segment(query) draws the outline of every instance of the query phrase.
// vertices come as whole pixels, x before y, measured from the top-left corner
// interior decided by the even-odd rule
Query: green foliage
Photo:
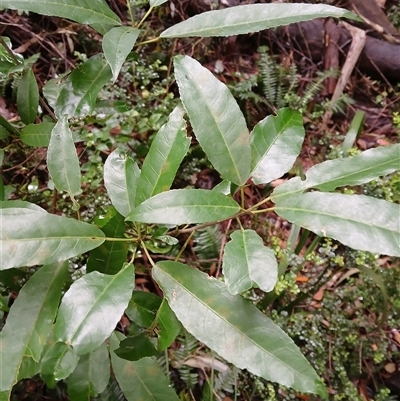
[[[139,110],[122,111],[124,105],[108,99],[98,102],[102,89],[128,65],[133,44],[142,32],[140,22],[125,28],[104,1],[71,0],[67,5],[62,0],[12,1],[3,0],[1,7],[64,17],[93,27],[104,34],[103,52],[86,59],[67,75],[47,83],[43,91],[56,120],[48,142],[47,165],[54,187],[63,195],[62,212],[79,218],[59,216],[23,199],[2,201],[0,205],[2,228],[0,248],[0,271],[42,265],[22,288],[8,315],[0,337],[0,359],[6,361],[8,369],[1,372],[0,400],[10,400],[12,388],[18,380],[40,374],[49,387],[66,378],[70,397],[90,399],[105,390],[109,377],[108,362],[126,400],[179,400],[164,372],[152,357],[169,348],[183,326],[191,335],[190,355],[199,340],[236,367],[300,392],[329,396],[325,385],[291,338],[276,324],[246,298],[246,294],[256,291],[274,296],[273,290],[284,269],[256,231],[243,229],[242,218],[267,211],[274,211],[291,222],[325,236],[335,237],[350,247],[398,257],[399,231],[396,221],[399,205],[365,196],[331,193],[338,187],[362,184],[395,172],[399,166],[399,145],[364,152],[356,156],[325,162],[310,169],[303,182],[294,177],[256,205],[245,206],[245,190],[250,181],[263,185],[287,173],[295,163],[304,138],[301,113],[281,108],[275,117],[266,117],[249,132],[242,112],[229,89],[194,58],[178,55],[172,59],[182,106],[168,105],[167,89],[154,85],[161,92],[150,94],[152,75],[161,72],[144,73],[136,94]],[[327,16],[357,18],[348,11],[325,5],[252,4],[204,13],[167,29],[154,42],[164,38],[222,36],[254,32],[271,27]],[[112,206],[96,211],[96,219],[91,223],[80,221],[81,189],[95,174],[83,181],[80,175],[102,161],[98,150],[93,149],[89,165],[80,166],[73,133],[83,129],[82,121],[99,124],[106,132],[80,133],[91,148],[101,144],[108,157],[104,166],[104,183]],[[225,282],[177,260],[186,257],[185,250],[195,232],[225,220],[238,221],[222,256]],[[186,121],[190,122],[194,137],[224,182],[213,190],[185,188],[171,189],[179,167],[188,151],[191,141],[186,134]],[[18,110],[24,124],[32,124],[37,118],[38,89],[35,77],[23,60],[16,60],[7,44],[5,50],[12,58],[6,76],[15,68],[24,70],[25,85],[17,95]],[[128,131],[137,122],[140,135],[154,134],[149,150],[131,152],[130,137],[118,141],[109,139],[110,129],[123,113]],[[212,398],[212,390],[234,387],[236,371],[223,368],[216,374],[217,364],[208,354],[201,362],[211,369],[210,382],[204,387],[203,399]],[[135,269],[144,269],[136,259],[144,255],[151,266],[152,277],[164,294],[162,298],[134,293]],[[65,287],[67,261],[90,251],[86,272]],[[128,338],[114,330],[125,312],[131,321]],[[157,102],[164,111],[158,115],[150,106],[149,98],[165,95],[166,102]],[[42,145],[48,136],[36,138],[29,129],[22,137],[36,146]],[[3,118],[1,124],[13,140],[19,137],[19,131]],[[162,260],[163,256],[184,239],[175,260]],[[182,369],[181,376],[189,388],[195,378],[190,370],[186,378]],[[108,152],[117,142],[127,142],[127,147]],[[148,14],[164,0],[151,1]],[[122,87],[113,86],[124,97]],[[121,398],[117,390],[109,395]],[[152,254],[161,260],[155,263]]]

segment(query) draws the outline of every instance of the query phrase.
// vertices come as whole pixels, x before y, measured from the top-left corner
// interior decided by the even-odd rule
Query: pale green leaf
[[[270,4],[256,4],[244,5],[206,12],[199,14],[173,26],[161,33],[160,37],[165,38],[188,37],[196,36],[200,37],[221,36],[227,36],[257,32],[262,30],[317,18],[334,17],[338,18],[343,17],[351,19],[360,19],[355,15],[347,10],[327,5],[319,4],[304,4],[300,3],[288,4],[283,4],[274,3]]]
[[[281,197],[283,197],[312,188],[318,189],[322,191],[332,191],[336,188],[342,186],[351,186],[360,185],[388,174],[400,169],[400,144],[393,145],[371,149],[365,151],[355,156],[329,160],[314,166],[307,171],[305,180],[303,181],[298,177],[293,178],[287,182],[277,187],[272,195],[274,201]]]
[[[231,241],[225,245],[223,260],[223,270],[226,284],[228,291],[232,294],[238,294],[248,290],[256,285],[265,292],[271,291],[274,287],[278,278],[278,266],[273,251],[265,246],[261,237],[253,230],[239,230],[231,234]]]
[[[103,38],[102,46],[105,58],[106,58],[111,68],[113,77],[112,78],[115,83],[122,66],[126,58],[131,51],[139,35],[140,31],[139,29],[133,28],[126,26],[114,27],[106,33]]]
[[[149,2],[151,7],[156,7],[161,5],[165,3],[166,2],[168,1],[166,0],[150,0],[150,2]]]
[[[137,188],[137,184],[140,173],[137,163],[124,151],[120,149],[115,149],[108,157],[104,166],[104,183],[112,203],[119,213],[125,217],[134,209]]]
[[[146,223],[169,224],[177,225],[184,224],[190,224],[211,222],[230,218],[240,211],[240,207],[233,199],[218,192],[199,189],[179,189],[161,193],[147,200],[134,209],[125,220]]]
[[[183,118],[184,114],[184,110],[178,105],[170,115],[167,123],[163,125],[155,137],[143,164],[137,186],[136,197],[136,205],[157,194],[170,189],[180,164],[186,154],[191,142],[190,138],[186,136],[186,124]]]
[[[22,366],[23,362],[27,360],[39,362],[53,322],[55,318],[61,294],[62,287],[68,271],[68,263],[60,263],[47,265],[40,268],[21,289],[18,296],[11,307],[5,325],[0,334],[0,357],[1,365],[7,369],[1,369],[0,380],[0,399],[8,399],[7,395],[19,377],[21,378],[33,376],[36,372]]]
[[[245,184],[250,174],[250,163],[251,155],[249,134],[244,117],[236,101],[227,87],[214,76],[210,71],[195,60],[187,56],[176,56],[174,60],[175,74],[182,102],[188,114],[195,136],[216,170],[220,173],[222,177],[238,185]]]
[[[223,283],[193,268],[177,262],[158,262],[153,269],[153,276],[161,288],[171,308],[186,329],[199,340],[215,351],[225,359],[242,369],[246,369],[252,373],[271,381],[276,382],[302,392],[313,392],[324,396],[327,392],[315,372],[290,338],[277,326],[251,303],[240,296],[230,294]]]
[[[277,110],[277,116],[268,116],[257,124],[254,128],[251,134],[252,168],[251,176],[254,183],[259,184],[268,183],[280,177],[290,170],[295,162],[297,157],[300,153],[305,134],[302,118],[301,114],[288,108]]]
[[[0,269],[4,270],[9,268],[42,264],[48,264],[68,259],[88,251],[100,245],[104,240],[104,233],[93,225],[72,219],[50,214],[40,210],[14,207],[0,209],[0,220],[2,224],[2,229],[0,235]]]
[[[295,224],[304,227],[320,236],[333,238],[352,248],[375,253],[386,254],[392,256],[400,256],[400,205],[361,195],[347,195],[336,193],[309,192],[304,194],[297,194],[290,197],[277,198],[275,210],[277,214]]]
[[[34,123],[38,111],[39,101],[39,92],[37,83],[33,72],[31,68],[24,73],[18,86],[17,93],[17,105],[18,111],[22,121],[26,124]]]
[[[66,114],[70,117],[82,117],[91,114],[95,107],[97,96],[102,88],[112,77],[111,68],[101,54],[97,54],[78,66],[67,78],[63,85],[56,102],[55,115],[59,118]]]
[[[125,338],[121,333],[114,332],[111,336],[110,341],[110,350],[112,367],[117,381],[124,395],[128,401],[179,401],[179,399],[171,387],[168,380],[157,363],[152,359],[147,357],[137,361],[129,361],[119,358],[114,351],[119,347],[119,342]]]
[[[99,348],[87,354],[80,357],[78,364],[74,372],[68,377],[68,393],[70,401],[90,401],[91,397],[95,397],[104,391],[110,378],[110,366],[109,355],[106,343],[103,343]]]
[[[57,190],[61,191],[65,191],[72,197],[80,192],[81,180],[81,175],[79,161],[73,139],[71,130],[69,128],[67,116],[65,114],[56,124],[51,133],[50,141],[47,154],[47,166],[52,179]]]
[[[105,275],[96,271],[85,275],[73,283],[62,299],[54,330],[54,340],[72,345],[77,354],[83,355],[96,349],[109,337],[128,305],[134,285],[133,265],[127,264],[124,269],[114,275]]]
[[[104,0],[34,0],[1,0],[0,6],[0,10],[4,9],[23,10],[49,16],[56,16],[69,19],[84,24],[103,24],[120,25],[121,23],[117,15],[113,13]]]
[[[52,131],[56,124],[49,122],[44,122],[37,124],[30,124],[24,127],[21,131],[20,140],[27,145],[37,147],[45,147],[49,146],[51,135]]]

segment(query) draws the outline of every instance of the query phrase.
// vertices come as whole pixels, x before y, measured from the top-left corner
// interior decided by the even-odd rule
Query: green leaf
[[[93,225],[68,218],[50,214],[42,211],[25,208],[8,207],[0,210],[0,219],[2,226],[0,237],[0,269],[9,269],[14,267],[31,266],[41,264],[48,264],[68,259],[88,251],[102,244],[104,240],[104,233]]]
[[[176,56],[174,60],[175,74],[182,102],[189,116],[193,130],[198,141],[213,165],[222,177],[238,185],[245,184],[250,174],[250,162],[251,156],[248,129],[243,115],[236,101],[226,86],[221,82],[207,69],[195,60],[187,56]]]
[[[39,99],[39,92],[37,82],[32,69],[28,69],[22,77],[20,82],[18,86],[17,95],[17,105],[18,111],[22,121],[26,124],[34,123],[38,111]]]
[[[20,140],[27,145],[37,147],[45,147],[49,146],[52,131],[56,124],[49,122],[44,122],[37,124],[30,124],[24,127],[21,131]]]
[[[69,129],[67,116],[65,114],[56,124],[51,133],[50,141],[47,154],[47,166],[52,179],[57,190],[67,192],[71,198],[81,190],[81,175],[79,161],[73,139],[71,130]]]
[[[114,351],[116,355],[123,359],[131,361],[136,361],[145,357],[155,356],[159,353],[152,342],[145,331],[134,336],[124,339],[120,344],[119,348]]]
[[[68,393],[70,401],[90,401],[91,397],[95,397],[104,391],[110,378],[110,366],[109,355],[106,343],[103,343],[100,347],[92,352],[80,357],[78,364],[74,372],[68,377]]]
[[[1,0],[0,10],[4,9],[23,10],[49,16],[56,16],[69,19],[84,24],[103,24],[120,25],[121,23],[117,15],[113,13],[104,0],[34,0]]]
[[[66,114],[70,117],[80,117],[88,115],[92,113],[95,107],[97,96],[102,87],[111,79],[112,73],[109,65],[104,59],[101,54],[97,54],[78,66],[67,78],[61,90],[56,103],[55,114],[59,118]]]
[[[343,142],[341,149],[344,156],[348,156],[348,151],[353,147],[359,135],[362,131],[365,117],[365,111],[358,110],[355,114],[351,122],[351,124]]]
[[[158,311],[156,320],[158,327],[157,333],[158,339],[158,343],[157,350],[162,351],[169,347],[179,334],[181,330],[181,324],[165,299],[163,299],[162,303]]]
[[[105,241],[103,244],[91,251],[87,263],[86,272],[98,271],[105,274],[114,274],[120,271],[127,259],[128,247],[126,242],[114,241]],[[111,206],[104,217],[104,215],[96,217],[94,221],[101,229],[104,233],[106,237],[117,238],[125,238],[125,222],[123,216],[118,213],[115,208]]]
[[[233,295],[241,293],[250,289],[256,284],[259,288],[265,292],[272,291],[278,279],[278,266],[273,251],[265,246],[261,237],[254,230],[239,230],[231,234],[231,241],[225,246],[223,260],[223,270],[227,289]]]
[[[121,149],[115,149],[108,157],[104,166],[104,183],[112,203],[119,213],[125,217],[134,209],[136,193],[137,184],[140,173],[137,163]]]
[[[105,275],[95,271],[84,276],[73,283],[62,299],[54,330],[54,339],[72,345],[77,354],[83,355],[97,349],[111,334],[127,306],[130,299],[134,285],[133,265],[127,264],[125,268],[113,276]]]
[[[174,25],[161,33],[160,37],[165,38],[188,37],[196,36],[200,37],[223,36],[227,36],[257,32],[262,30],[290,24],[302,21],[306,21],[318,18],[333,17],[340,18],[342,17],[357,20],[361,20],[356,15],[344,9],[322,4],[317,5],[296,3],[292,4],[255,4],[232,7],[221,10],[217,10],[201,13],[182,22]]]
[[[127,361],[120,358],[115,354],[114,350],[118,347],[119,341],[125,337],[120,333],[114,332],[110,339],[110,350],[112,366],[116,379],[124,395],[128,401],[179,401],[179,399],[172,389],[168,380],[157,363],[150,358],[144,358],[138,361]]]
[[[9,135],[9,131],[4,127],[1,125],[0,126],[0,140],[2,139],[6,139]]]
[[[0,114],[0,126],[4,127],[7,131],[16,135],[17,136],[21,135],[20,134],[20,132],[12,125],[2,116]]]
[[[302,118],[301,114],[288,108],[277,110],[277,116],[268,116],[257,124],[251,134],[252,166],[251,178],[255,184],[261,184],[268,183],[280,177],[290,170],[300,152],[305,135]]]
[[[29,369],[29,363],[24,367],[22,362],[39,362],[53,322],[55,318],[61,294],[62,287],[68,271],[68,263],[46,265],[40,268],[21,289],[18,296],[11,307],[4,327],[0,334],[0,363],[7,369],[2,369],[0,377],[0,399],[7,399],[13,385],[17,382],[17,378],[33,376],[36,372]]]
[[[67,378],[75,369],[78,363],[79,357],[74,351],[71,345],[61,342],[57,342],[46,352],[41,363],[41,375],[46,384],[50,388],[54,388],[57,381]]]
[[[232,199],[220,193],[212,191],[199,189],[179,189],[161,193],[147,200],[134,209],[125,220],[137,222],[163,224],[174,224],[172,225],[203,223],[227,219],[233,216],[240,211],[239,205]]]
[[[177,171],[190,145],[191,140],[186,135],[186,124],[183,118],[184,114],[184,110],[178,105],[170,115],[167,123],[163,125],[155,137],[152,143],[149,151],[143,164],[137,186],[136,201],[136,205],[157,194],[168,190],[171,186]]]
[[[238,367],[249,371],[268,380],[276,382],[302,392],[312,392],[322,395],[327,395],[326,390],[316,374],[294,343],[285,333],[251,303],[238,295],[231,295],[223,283],[195,269],[177,262],[166,261],[157,263],[153,269],[153,276],[161,288],[171,308],[186,329],[199,340],[214,350],[225,359]]]
[[[105,58],[106,58],[111,68],[113,76],[113,81],[115,82],[118,76],[122,66],[126,58],[131,51],[139,35],[140,31],[139,29],[133,28],[126,26],[114,27],[106,33],[103,38],[102,46]]]
[[[65,72],[59,75],[55,78],[49,79],[43,87],[42,90],[43,94],[47,101],[50,106],[54,109],[55,109],[57,101],[58,98],[65,81],[66,77],[69,75],[70,71]]]
[[[4,296],[0,294],[0,311],[7,312],[9,312],[8,302]]]
[[[312,188],[316,188],[322,191],[333,191],[335,188],[348,185],[353,186],[362,184],[378,178],[378,177],[392,173],[400,168],[400,144],[397,144],[388,146],[367,150],[355,156],[326,161],[314,166],[307,171],[305,180],[301,181],[300,177],[296,177],[277,187],[272,194],[273,200],[276,201],[280,198]]]
[[[151,7],[156,7],[161,5],[165,3],[166,2],[168,1],[166,0],[150,0],[150,2],[149,2]]]
[[[140,291],[133,291],[132,297],[127,308],[126,313],[130,320],[139,326],[149,328],[152,324],[156,317],[156,313],[160,306],[162,301],[161,298],[151,293]]]
[[[400,205],[361,195],[347,195],[336,193],[309,192],[304,194],[297,194],[290,197],[278,198],[276,204],[275,211],[282,217],[319,235],[333,238],[352,248],[366,251],[394,256],[400,256]]]
[[[39,211],[46,213],[47,213],[46,210],[35,204],[26,201],[18,200],[12,200],[8,201],[1,201],[0,204],[0,209],[13,208],[22,208],[34,210]]]

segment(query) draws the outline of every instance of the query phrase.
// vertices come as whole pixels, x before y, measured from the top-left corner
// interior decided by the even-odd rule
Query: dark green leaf
[[[229,36],[257,32],[262,30],[318,18],[334,17],[338,18],[343,17],[351,19],[360,20],[356,15],[346,10],[327,5],[319,4],[282,4],[275,3],[271,4],[255,4],[230,7],[225,9],[206,12],[199,14],[173,26],[161,33],[160,37],[165,38],[188,37],[196,36],[200,37],[221,36]]]
[[[0,362],[5,369],[1,369],[0,382],[0,399],[8,399],[13,385],[17,382],[17,378],[31,377],[37,372],[31,370],[29,360],[35,363],[39,362],[58,308],[62,287],[68,271],[68,263],[45,265],[37,271],[21,289],[17,298],[12,305],[4,327],[0,334]]]
[[[131,361],[136,361],[145,357],[156,356],[159,352],[155,349],[154,342],[153,338],[153,343],[145,332],[143,332],[135,336],[124,339],[120,344],[119,348],[114,351],[117,356],[123,359]]]
[[[161,298],[151,293],[140,291],[134,291],[131,299],[127,308],[126,313],[130,320],[139,326],[149,328],[155,319],[156,317],[156,313],[160,306],[162,301]]]
[[[325,396],[327,391],[308,362],[290,338],[277,326],[252,304],[240,296],[230,294],[223,283],[195,269],[177,262],[158,262],[153,269],[153,276],[161,288],[171,308],[187,330],[199,340],[211,348],[228,361],[243,369],[247,370],[268,380],[276,382],[302,392],[312,392]]]
[[[138,181],[136,195],[136,205],[138,205],[147,199],[170,188],[180,164],[186,154],[191,142],[190,138],[186,136],[186,124],[183,118],[184,114],[184,110],[180,107],[176,107],[170,115],[167,123],[163,125],[155,137],[152,143],[148,154],[143,164],[141,172]]]
[[[218,192],[199,189],[180,189],[161,193],[147,200],[134,209],[127,217],[126,220],[146,223],[169,224],[178,225],[210,222],[227,219],[239,212],[240,208],[238,204],[232,199]]]
[[[241,185],[245,184],[250,174],[250,163],[251,155],[248,131],[244,117],[236,101],[227,87],[214,76],[210,71],[195,60],[187,56],[176,56],[174,60],[175,74],[182,102],[189,116],[192,127],[197,139],[213,165],[222,177],[236,184]]]
[[[394,256],[400,256],[400,205],[361,195],[347,195],[336,193],[309,192],[304,194],[297,194],[290,197],[277,198],[275,210],[280,216],[321,236],[333,238],[352,248],[366,251]]]
[[[34,123],[38,111],[39,99],[39,93],[37,83],[32,69],[28,69],[22,77],[20,82],[18,86],[17,95],[17,105],[18,111],[22,121],[26,124]]]
[[[52,131],[56,124],[49,122],[44,122],[39,124],[30,124],[24,127],[21,131],[20,140],[27,145],[37,147],[45,147],[49,146],[51,135]]]
[[[257,124],[251,134],[252,166],[252,179],[255,184],[259,184],[268,183],[280,177],[290,170],[300,152],[305,134],[301,113],[287,108],[277,110],[277,116],[268,116]]]
[[[131,296],[134,285],[133,265],[127,264],[121,271],[112,276],[102,274],[96,271],[88,274],[75,281],[64,296],[61,303],[54,330],[54,339],[72,345],[77,354],[83,355],[97,349],[111,334],[127,306]]]
[[[162,303],[158,311],[156,320],[158,328],[157,333],[158,339],[158,343],[157,350],[162,351],[169,347],[179,334],[181,330],[181,324],[165,299],[163,299]]]
[[[20,135],[20,132],[12,125],[2,116],[0,114],[0,125],[5,128],[8,132],[12,133],[18,136]]]
[[[97,96],[102,87],[112,78],[111,70],[109,65],[100,54],[93,56],[83,63],[78,66],[67,78],[61,90],[56,103],[55,114],[59,118],[66,114],[70,117],[79,117],[88,115],[92,113],[95,107]]]

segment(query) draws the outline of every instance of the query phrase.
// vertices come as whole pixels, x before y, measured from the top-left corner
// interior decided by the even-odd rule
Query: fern
[[[219,229],[218,225],[213,226],[209,226],[199,230],[195,233],[194,238],[195,245],[193,249],[199,259],[210,259],[219,257],[220,250],[222,243],[223,235]]]
[[[99,401],[126,401],[126,399],[116,380],[114,378],[110,378],[109,382],[106,388],[98,397],[94,398],[94,400]]]
[[[240,370],[236,366],[232,366],[224,372],[219,372],[215,379],[214,388],[215,392],[219,394],[224,399],[224,393],[234,393],[236,387],[238,374]]]

